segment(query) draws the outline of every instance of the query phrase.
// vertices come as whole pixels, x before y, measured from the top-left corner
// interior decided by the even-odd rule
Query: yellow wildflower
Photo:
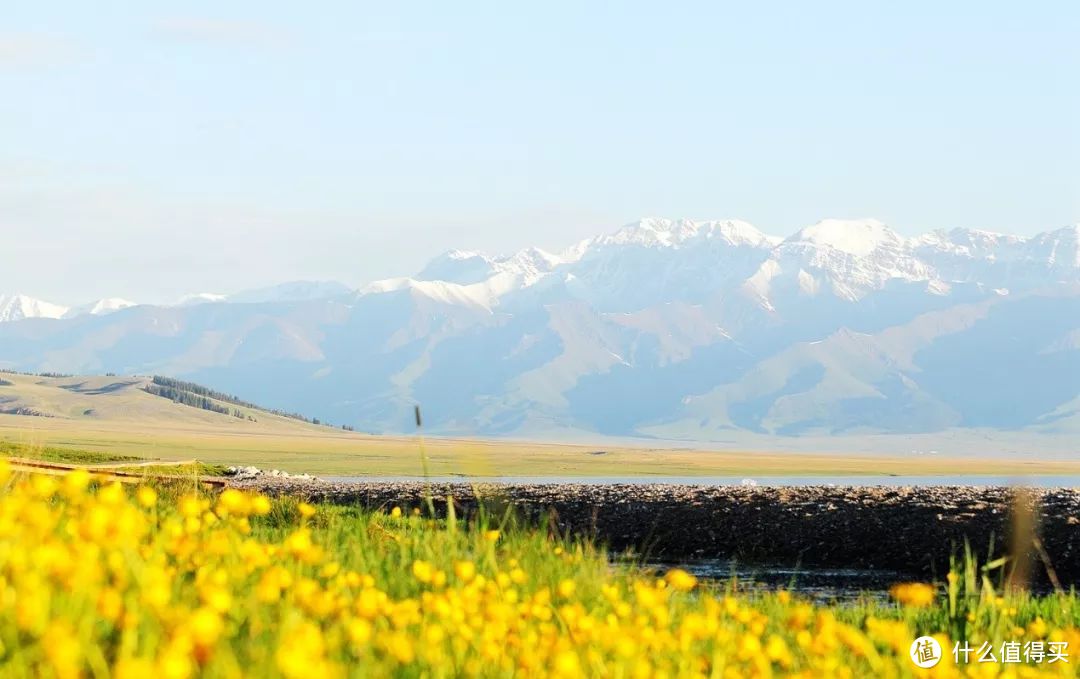
[[[473,580],[476,574],[476,568],[472,561],[457,561],[454,566],[454,572],[456,577],[460,580],[467,583]]]
[[[140,485],[137,491],[137,499],[140,505],[145,508],[151,508],[156,505],[158,496],[156,491],[151,487],[147,485]]]
[[[903,605],[914,607],[925,607],[929,606],[934,602],[936,595],[936,591],[934,587],[923,583],[912,582],[910,583],[900,583],[891,587],[889,591],[891,596]]]
[[[414,577],[421,583],[431,583],[435,574],[435,568],[431,563],[423,560],[415,560],[412,565],[412,572]]]
[[[665,576],[665,580],[672,588],[683,592],[692,590],[697,585],[697,578],[690,573],[682,569],[677,568],[667,571]]]

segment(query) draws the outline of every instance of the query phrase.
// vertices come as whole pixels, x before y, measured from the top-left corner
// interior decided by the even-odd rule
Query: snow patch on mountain
[[[136,303],[120,298],[111,297],[113,298],[105,298],[72,308],[64,314],[64,318],[69,318],[84,315],[103,315],[134,306],[136,306]]]
[[[467,285],[480,282],[490,277],[495,273],[493,259],[477,252],[461,250],[450,250],[440,255],[431,261],[414,277],[418,280],[431,281],[443,281],[463,285]]]
[[[1027,254],[1030,259],[1040,262],[1045,262],[1050,270],[1054,272],[1069,272],[1080,266],[1080,223],[1057,230],[1036,235],[1028,241]]]
[[[808,243],[818,246],[829,247],[842,252],[861,257],[866,257],[880,248],[887,247],[895,249],[903,246],[903,239],[882,222],[875,219],[844,220],[840,219],[825,219],[801,230],[789,238],[787,242]]]
[[[777,263],[769,270],[787,272],[788,281],[770,279],[770,289],[780,295],[789,290],[803,296],[816,294],[823,288],[830,290],[834,296],[854,303],[873,291],[880,290],[892,281],[918,282],[938,279],[933,267],[915,256],[907,242],[882,222],[873,219],[855,220],[827,219],[800,230],[777,246],[769,257]],[[758,281],[754,287],[762,288]],[[756,276],[761,277],[762,268]]]
[[[752,276],[747,279],[743,285],[743,289],[751,293],[760,300],[763,307],[771,311],[773,307],[769,302],[772,281],[780,276],[783,272],[781,264],[775,259],[767,259]]]
[[[408,278],[395,278],[376,281],[361,288],[358,294],[362,296],[384,294],[405,291],[422,298],[448,305],[479,307],[490,311],[494,298],[485,282],[472,285],[463,285],[442,281],[425,281]]]
[[[202,292],[204,293],[195,293],[184,295],[171,306],[189,306],[208,303],[220,303],[228,301],[228,295],[216,293]]]
[[[430,261],[413,280],[426,281],[439,281],[466,286],[485,284],[489,291],[489,297],[495,297],[512,290],[530,286],[552,272],[567,260],[534,246],[506,256],[494,257],[471,251],[451,250]]]

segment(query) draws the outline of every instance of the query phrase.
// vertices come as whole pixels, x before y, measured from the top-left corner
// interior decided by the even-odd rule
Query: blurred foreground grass
[[[11,475],[0,459],[0,677],[316,677],[599,676],[622,677],[864,677],[953,676],[991,669],[1000,676],[1075,675],[1076,657],[1065,663],[954,666],[951,643],[1054,642],[1080,649],[1080,602],[1073,593],[1047,596],[998,592],[987,570],[970,560],[957,566],[943,584],[910,583],[894,588],[892,602],[869,599],[823,607],[786,592],[740,594],[722,585],[702,583],[678,568],[662,573],[631,565],[613,565],[604,550],[592,543],[517,524],[511,515],[483,515],[469,522],[426,518],[418,508],[389,508],[383,513],[274,500],[233,490],[206,495],[183,483],[154,487],[99,486],[83,471],[64,477]],[[912,640],[927,633],[939,639],[947,657],[931,671],[917,669],[907,655]]]

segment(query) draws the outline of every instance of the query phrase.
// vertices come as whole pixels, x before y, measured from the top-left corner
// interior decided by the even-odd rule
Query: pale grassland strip
[[[161,461],[151,465],[144,464],[128,465],[78,465],[50,462],[21,458],[8,458],[10,469],[17,472],[64,476],[76,470],[83,470],[98,476],[126,483],[139,483],[149,479],[160,481],[191,481],[193,477],[169,474],[143,474],[121,471],[119,469],[136,466],[162,466]],[[194,479],[205,486],[222,487],[226,485],[226,480],[196,475]],[[181,464],[198,464],[195,460]]]

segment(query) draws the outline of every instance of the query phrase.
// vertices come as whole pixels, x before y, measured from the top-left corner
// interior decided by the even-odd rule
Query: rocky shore
[[[966,540],[983,561],[990,550],[1000,555],[1008,544],[1015,493],[1012,489],[951,486],[879,487],[802,486],[794,487],[551,484],[478,486],[439,483],[430,485],[438,510],[445,510],[447,496],[452,496],[459,517],[477,509],[477,493],[486,506],[498,510],[512,504],[518,517],[532,521],[547,521],[553,530],[595,537],[616,551],[629,550],[667,562],[695,558],[731,558],[743,563],[837,568],[884,569],[921,576],[941,575],[947,572],[950,554],[961,554]],[[1039,489],[1029,491],[1037,510],[1042,552],[1031,550],[1035,576],[1046,579],[1046,560],[1064,585],[1080,582],[1080,489]],[[271,494],[293,494],[313,501],[378,508],[422,506],[426,485],[421,482],[331,482],[260,476],[234,483]]]

